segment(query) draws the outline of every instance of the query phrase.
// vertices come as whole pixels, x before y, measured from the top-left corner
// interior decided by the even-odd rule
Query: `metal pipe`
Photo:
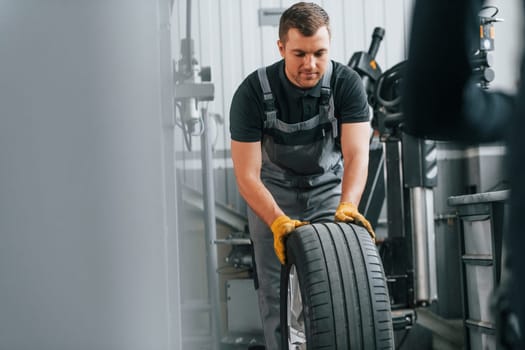
[[[438,299],[437,265],[437,259],[435,237],[434,205],[434,194],[433,189],[429,188],[425,188],[426,210],[426,216],[427,248],[429,258],[428,259],[429,278],[430,302],[434,301]]]
[[[201,110],[204,129],[201,138],[201,155],[203,175],[203,193],[204,215],[204,221],[206,237],[206,247],[208,271],[208,283],[209,297],[211,309],[210,313],[212,344],[211,349],[218,350],[220,346],[219,341],[220,327],[220,292],[218,275],[217,271],[218,265],[217,256],[217,252],[215,244],[216,236],[216,224],[214,186],[212,154],[212,146],[208,129],[209,125],[207,115],[207,110],[203,107]]]
[[[186,5],[187,3],[186,14],[186,39],[191,40],[191,0],[187,0]]]
[[[437,280],[436,265],[435,242],[435,233],[433,215],[433,193],[431,189],[420,187],[414,187],[410,189],[412,228],[414,243],[415,274],[416,298],[416,302],[423,305],[428,304],[437,299]]]

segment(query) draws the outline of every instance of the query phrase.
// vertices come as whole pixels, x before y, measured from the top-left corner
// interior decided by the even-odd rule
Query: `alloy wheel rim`
[[[288,280],[287,303],[288,306],[287,311],[288,342],[289,350],[306,350],[306,336],[304,318],[304,311],[303,306],[300,286],[296,268],[296,266],[292,265],[289,272]]]

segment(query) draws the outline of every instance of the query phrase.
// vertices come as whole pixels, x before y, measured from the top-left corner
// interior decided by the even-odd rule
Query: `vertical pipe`
[[[203,175],[204,220],[206,237],[206,247],[208,271],[208,284],[210,307],[212,345],[211,349],[215,350],[219,350],[220,316],[220,310],[219,281],[217,271],[217,250],[214,242],[216,238],[215,203],[212,155],[212,147],[210,137],[207,111],[204,107],[201,111],[202,115],[203,128],[203,132],[201,136],[201,155]]]
[[[191,40],[191,0],[187,0],[186,17],[186,39]]]
[[[415,274],[416,296],[416,303],[426,303],[430,295],[428,281],[428,255],[426,251],[427,243],[427,239],[425,217],[425,213],[424,188],[420,187],[415,187],[410,189],[410,197],[412,209],[412,229],[414,241]]]
[[[425,191],[426,195],[427,227],[427,234],[429,271],[429,288],[430,294],[429,296],[431,301],[434,301],[438,299],[437,272],[437,257],[436,252],[435,233],[434,210],[434,193],[432,189],[426,187]]]
[[[433,218],[433,190],[422,187],[414,187],[410,189],[412,225],[414,243],[416,298],[416,303],[423,305],[428,304],[437,299],[437,284],[434,223]]]

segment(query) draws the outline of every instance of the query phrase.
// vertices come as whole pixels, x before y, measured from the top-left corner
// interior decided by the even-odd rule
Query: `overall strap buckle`
[[[264,123],[264,127],[268,127],[274,124],[277,118],[277,111],[275,105],[275,99],[271,90],[266,70],[266,67],[262,67],[257,70],[258,77],[261,87],[263,94],[265,118]]]

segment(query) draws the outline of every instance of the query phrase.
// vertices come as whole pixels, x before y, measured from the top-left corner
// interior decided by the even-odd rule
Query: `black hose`
[[[386,100],[381,94],[383,89],[383,85],[387,80],[387,88],[390,88],[395,81],[401,79],[402,75],[402,70],[406,61],[404,61],[397,64],[381,75],[382,76],[378,79],[375,96],[378,103],[383,106],[388,108],[395,107],[399,105],[401,101],[401,96],[397,96],[391,100]]]

